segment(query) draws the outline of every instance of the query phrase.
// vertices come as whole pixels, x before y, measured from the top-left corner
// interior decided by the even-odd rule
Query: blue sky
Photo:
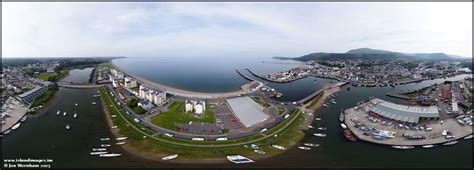
[[[351,49],[365,47],[403,52],[441,52],[472,57],[472,3],[310,3],[140,3],[8,3],[2,3],[2,57],[65,56],[117,56],[140,57],[208,56],[229,57],[260,57],[283,56],[294,57],[313,52],[345,52]]]

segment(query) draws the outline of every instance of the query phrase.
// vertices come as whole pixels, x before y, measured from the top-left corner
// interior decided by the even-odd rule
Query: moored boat
[[[321,130],[326,130],[326,127],[319,127],[316,129]]]
[[[107,141],[111,139],[107,137],[102,137],[104,138],[100,138],[100,141]]]
[[[106,151],[100,151],[96,152],[90,152],[90,155],[99,155],[109,153]]]
[[[310,129],[313,129],[314,127],[310,125],[306,126]]]
[[[322,118],[316,117],[315,120],[320,121],[321,119]]]
[[[101,147],[110,147],[112,145],[108,144],[101,144]]]
[[[123,155],[121,154],[113,153],[109,153],[107,154],[100,154],[99,157],[117,157]]]
[[[73,118],[77,118],[77,113],[74,113]]]
[[[70,125],[68,123],[66,126],[67,131],[68,130],[70,129]]]
[[[344,129],[347,129],[347,126],[343,123],[341,123],[341,127]]]
[[[27,115],[26,115],[22,117],[20,121],[23,122],[25,122],[27,119]]]
[[[345,129],[344,131],[344,135],[347,140],[348,138],[348,140],[353,142],[357,140],[357,139],[354,135],[349,129]]]
[[[311,150],[311,148],[303,146],[298,146],[299,149],[304,150]]]
[[[119,127],[117,126],[112,126],[111,129],[115,129]]]
[[[265,154],[267,153],[261,150],[254,150],[255,153],[260,154]]]
[[[403,150],[412,149],[414,148],[414,146],[410,146],[402,145],[404,146],[400,145],[396,145],[398,146],[392,146],[392,148],[401,149]]]
[[[271,147],[281,150],[286,150],[286,148],[282,146],[278,145],[274,145],[276,144],[270,146],[273,146]]]
[[[323,104],[324,107],[330,107],[326,104]]]
[[[446,146],[457,144],[459,142],[455,140],[453,141],[452,141],[442,144]]]
[[[326,134],[319,133],[315,133],[312,135],[319,137],[326,137]]]
[[[426,148],[432,148],[436,146],[434,145],[424,145],[421,147]]]
[[[341,108],[341,111],[339,117],[340,122],[344,122],[344,116],[345,118],[344,113],[344,112]]]
[[[256,150],[260,149],[259,148],[257,145],[253,144],[251,144],[251,147]]]
[[[318,147],[319,145],[320,144],[307,143],[303,143],[304,146],[314,147]]]
[[[180,155],[177,154],[173,154],[175,155],[171,155],[161,158],[163,160],[171,160],[176,158]]]
[[[92,148],[92,151],[105,151],[108,149],[104,148]]]
[[[12,131],[10,129],[5,131],[1,134],[3,135],[6,135],[10,133]]]
[[[21,123],[20,122],[16,124],[11,127],[11,130],[15,130],[20,127]]]
[[[97,103],[95,102],[90,103],[93,105],[94,105]]]
[[[471,135],[469,135],[463,138],[463,139],[468,140],[466,139],[471,139],[473,137],[472,133]]]
[[[254,161],[250,159],[240,155],[230,155],[226,157],[228,158],[227,159],[231,162],[238,164],[249,163],[253,163]]]
[[[116,138],[116,140],[125,140],[129,138],[127,137],[120,137]]]
[[[60,110],[58,110],[56,114],[59,115],[60,114]]]
[[[123,145],[127,143],[125,142],[120,142],[116,143],[116,145]]]
[[[67,112],[65,112],[64,111],[63,116],[66,116]]]
[[[110,116],[113,118],[117,117],[116,116],[115,114]]]

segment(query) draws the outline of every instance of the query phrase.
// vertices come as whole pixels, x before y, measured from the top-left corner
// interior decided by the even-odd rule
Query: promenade
[[[252,92],[251,87],[260,82],[255,81],[251,81],[241,86],[241,89],[238,91],[230,92],[214,93],[198,92],[181,89],[176,88],[153,82],[141,77],[127,72],[116,65],[112,63],[112,66],[117,70],[121,72],[130,77],[132,77],[141,83],[147,84],[148,86],[165,91],[165,92],[173,95],[191,98],[209,99],[213,99],[230,98],[239,96],[247,94],[251,92]]]

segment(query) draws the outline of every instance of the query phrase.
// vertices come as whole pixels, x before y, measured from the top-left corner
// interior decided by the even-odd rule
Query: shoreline
[[[302,105],[302,110],[304,110],[306,112],[314,112],[312,116],[305,114],[305,117],[306,121],[301,125],[305,126],[300,128],[305,129],[309,129],[307,125],[311,125],[314,120],[315,115],[318,113],[315,111],[321,108],[323,103],[326,101],[329,96],[333,94],[337,93],[342,89],[338,86],[334,86],[336,87],[331,87],[325,90],[324,90],[322,95],[318,100],[315,105],[310,108],[306,108],[306,106],[309,106],[312,101],[313,100],[310,101],[306,104]],[[332,85],[329,84],[326,84],[323,88],[326,88]]]
[[[43,104],[43,107],[39,109],[28,114],[28,117],[37,117],[42,115],[49,111],[50,111],[51,107],[56,104],[59,98],[59,93],[61,89],[59,89],[55,91],[53,95],[47,102]]]

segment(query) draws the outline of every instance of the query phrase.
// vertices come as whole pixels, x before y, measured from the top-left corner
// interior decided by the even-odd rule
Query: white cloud
[[[368,47],[404,52],[442,52],[467,56],[472,56],[472,3],[260,3],[10,3],[2,3],[2,55],[7,57],[30,56],[109,56],[113,55],[128,56],[235,56],[243,57],[272,56],[298,56],[313,52],[344,52],[353,48]]]

